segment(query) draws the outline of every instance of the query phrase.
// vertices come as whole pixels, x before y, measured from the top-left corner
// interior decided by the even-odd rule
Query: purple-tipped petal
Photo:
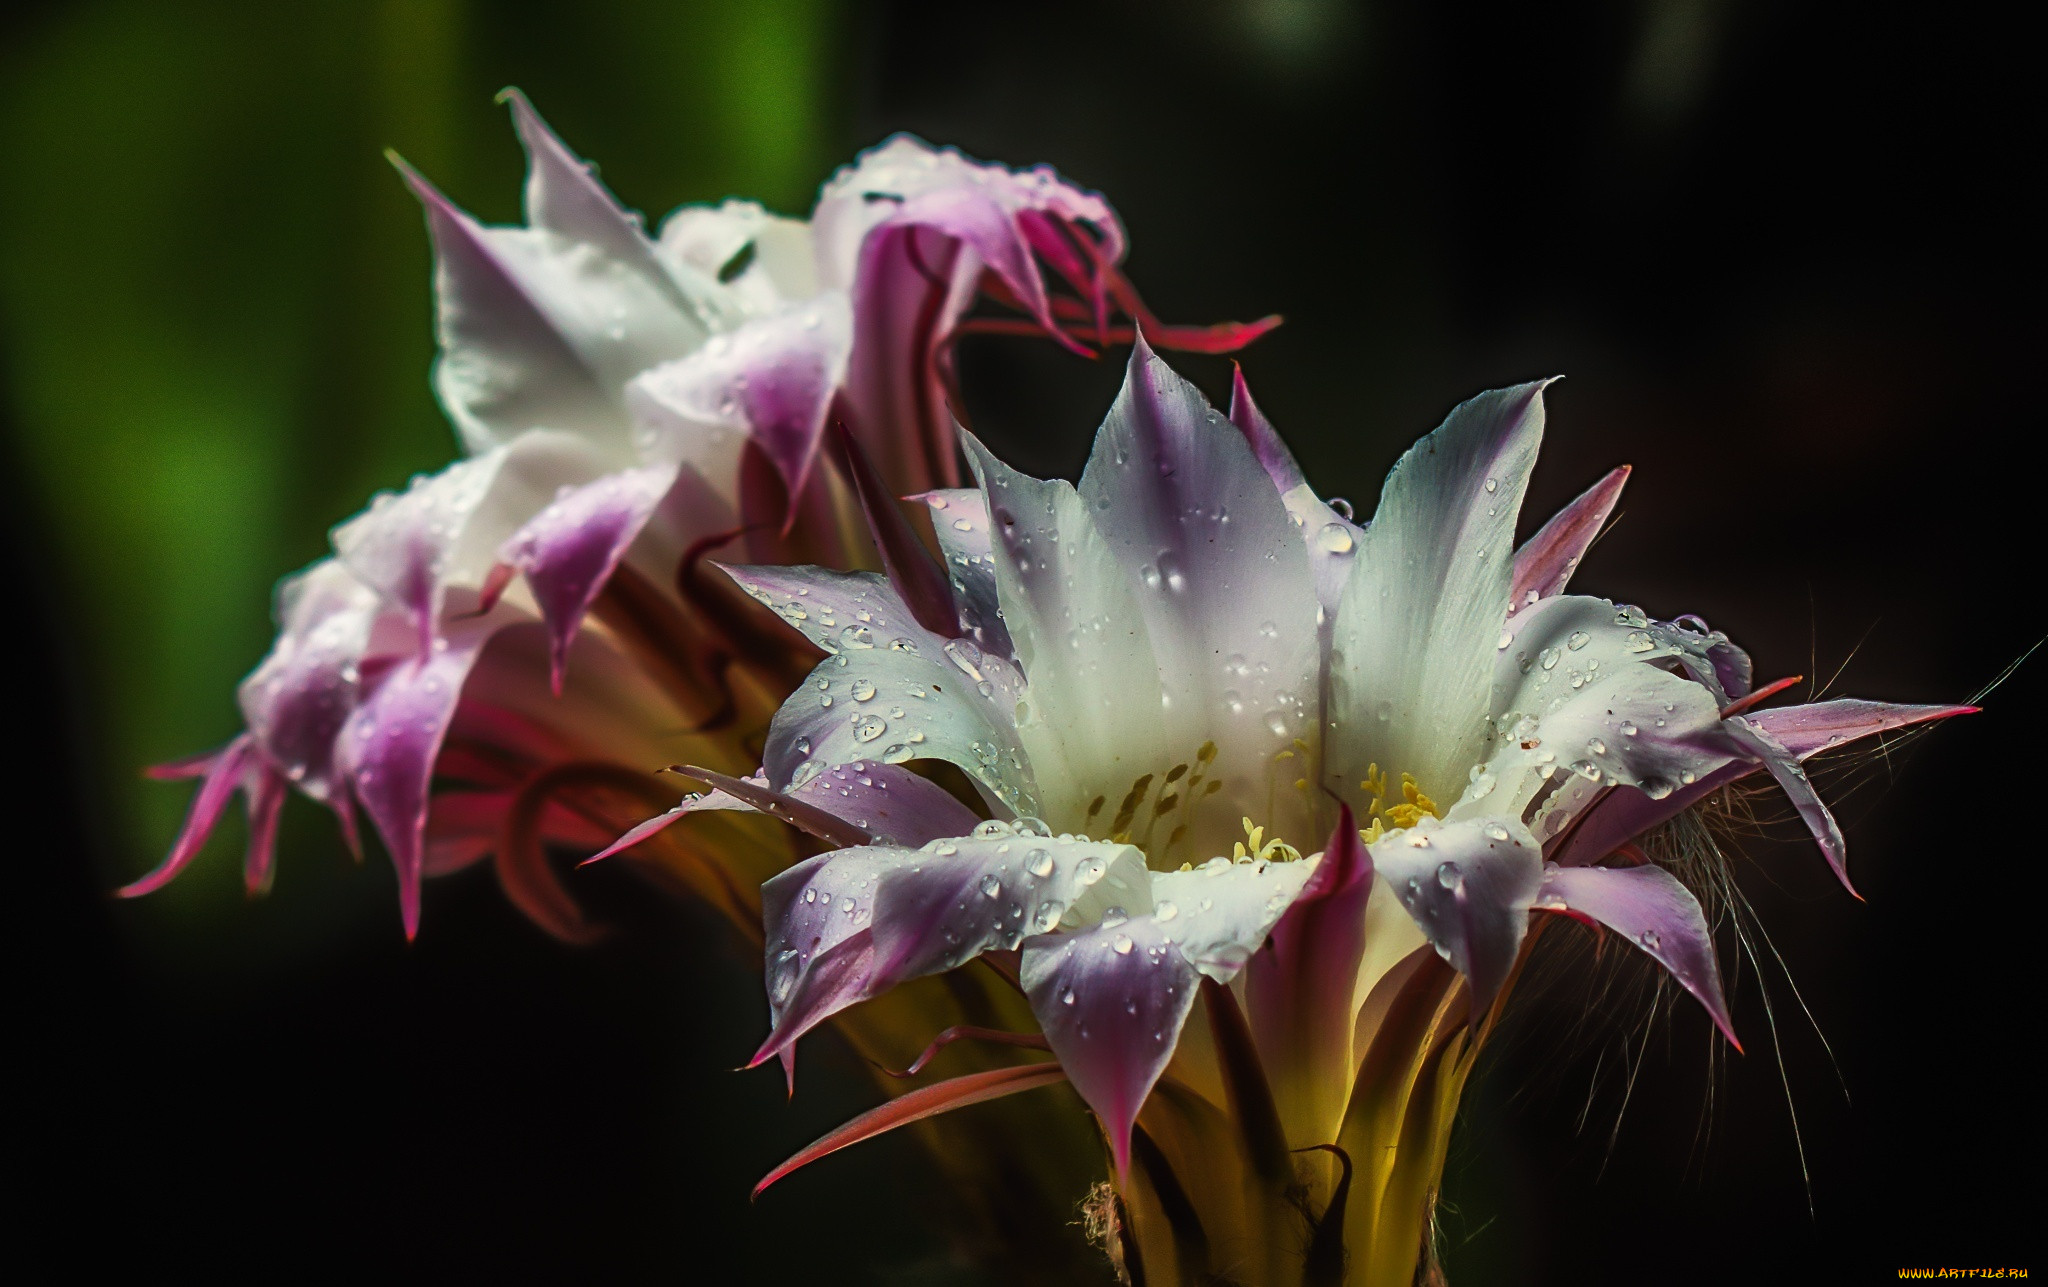
[[[1111,912],[1087,930],[1035,936],[1024,942],[1020,978],[1040,1025],[1082,1096],[1101,1119],[1120,1173],[1127,1164],[1131,1123],[1174,1050],[1201,977],[1227,985],[1247,963],[1320,868],[1320,860],[1280,862],[1216,859],[1195,870],[1150,874],[1149,905],[1122,903],[1128,917]]]
[[[1710,929],[1695,897],[1669,872],[1652,864],[1627,868],[1553,867],[1545,871],[1535,906],[1541,909],[1578,912],[1608,926],[1662,964],[1704,1007],[1731,1044],[1741,1049],[1728,1011]]]
[[[695,766],[675,766],[675,772],[703,781],[725,795],[743,801],[758,811],[797,827],[839,848],[855,847],[870,844],[875,838],[869,830],[794,795],[773,791],[761,782],[733,777]]]
[[[770,783],[778,789],[798,788],[828,766],[870,759],[893,763],[930,758],[954,763],[991,790],[1018,815],[1036,815],[1034,789],[1016,740],[1013,709],[1026,690],[1021,672],[1005,658],[984,652],[969,639],[943,639],[922,628],[885,579],[870,573],[837,573],[815,567],[725,567],[746,592],[833,656],[820,665],[774,716],[763,758]]]
[[[991,833],[934,842],[920,849],[874,846],[844,849],[807,861],[770,880],[763,888],[768,991],[775,1028],[752,1062],[766,1061],[830,1014],[908,979],[953,968],[985,951],[1015,948],[1027,934],[1045,932],[1069,913],[1089,919],[1111,905],[1143,911],[1151,907],[1142,855],[1129,846],[990,829]],[[857,960],[836,946],[857,934],[865,936]]]
[[[1457,792],[1488,741],[1487,696],[1511,582],[1515,522],[1542,434],[1544,380],[1486,393],[1457,406],[1442,424],[1405,453],[1389,473],[1373,520],[1356,544],[1353,565],[1332,633],[1332,711],[1356,713],[1336,722],[1327,740],[1328,776],[1339,791],[1354,794],[1370,763],[1415,776],[1424,791],[1440,798]],[[1332,540],[1349,543],[1349,533],[1335,533]]]
[[[1306,477],[1282,439],[1253,401],[1241,366],[1233,362],[1232,394],[1227,418],[1241,431],[1278,492],[1284,494],[1306,484]]]
[[[1286,1120],[1304,1137],[1314,1136],[1318,1125],[1334,1131],[1347,1097],[1359,970],[1365,953],[1366,912],[1375,873],[1348,805],[1340,805],[1339,818],[1317,867],[1246,968],[1245,993],[1247,1017]]]
[[[640,823],[587,861],[591,863],[625,850],[693,812],[713,810],[777,813],[783,802],[793,802],[860,831],[859,842],[912,847],[970,831],[979,821],[977,816],[937,784],[901,766],[879,762],[857,761],[827,769],[789,793],[774,793],[761,773],[745,780],[748,799],[719,789],[686,798],[671,810]],[[792,816],[788,820],[813,834],[832,838],[827,833]]]
[[[1763,765],[1746,757],[1721,764],[1708,772],[1696,772],[1694,781],[1656,800],[1629,786],[1612,789],[1591,806],[1548,856],[1566,866],[1596,863],[1627,841],[1665,822],[1725,786],[1757,771]],[[1815,704],[1756,711],[1746,717],[1801,761],[1867,736],[1919,723],[1975,712],[1972,706],[1907,705],[1839,699]]]
[[[334,760],[337,737],[360,695],[359,663],[363,660],[380,607],[376,592],[356,579],[342,564],[330,558],[283,582],[278,593],[278,636],[270,652],[237,689],[245,725],[264,758],[308,797],[345,809],[346,791],[336,780]]]
[[[430,649],[442,610],[451,560],[471,521],[490,496],[509,452],[502,448],[470,460],[458,461],[437,474],[416,476],[404,493],[380,493],[367,510],[333,529],[332,540],[339,560],[354,576],[412,619],[422,656]]]
[[[1483,1016],[1512,969],[1527,928],[1529,912],[1545,874],[1539,844],[1517,817],[1476,818],[1440,824],[1426,817],[1416,826],[1387,836],[1370,847],[1372,861],[1440,955],[1466,977],[1473,993],[1473,1016]]]
[[[623,208],[598,179],[594,167],[574,154],[544,121],[519,89],[506,89],[498,98],[512,109],[515,127],[528,158],[528,172],[524,189],[524,209],[529,226],[593,248],[640,277],[669,300],[681,314],[694,314],[696,307],[657,261],[640,216]]]
[[[1632,470],[1625,464],[1613,470],[1559,512],[1516,552],[1508,611],[1510,616],[1541,600],[1561,593],[1584,555],[1608,519]]]
[[[1274,755],[1310,733],[1316,721],[1317,670],[1315,586],[1300,535],[1245,437],[1211,408],[1199,391],[1154,354],[1141,335],[1133,347],[1123,388],[1099,432],[1077,491],[1128,581],[1146,626],[1165,701],[1161,714],[1171,744],[1192,748],[1212,737],[1221,750],[1214,773],[1264,782]]]
[[[498,558],[524,576],[549,630],[551,680],[555,693],[561,693],[566,655],[583,617],[674,481],[675,469],[653,466],[614,473],[565,493],[525,523],[503,544]]]
[[[1751,717],[1739,716],[1725,721],[1725,728],[1752,752],[1778,784],[1805,823],[1832,870],[1846,890],[1859,898],[1846,870],[1846,842],[1838,822],[1809,779],[1799,757]]]
[[[1075,488],[1063,480],[1040,480],[1011,469],[970,437],[967,445],[992,521],[991,554],[1002,614],[1023,672],[1048,667],[1058,678],[1031,691],[1027,717],[1019,720],[1013,703],[1010,719],[1037,743],[1024,763],[1045,793],[1094,792],[1100,783],[1129,780],[1131,765],[1168,766],[1187,759],[1202,741],[1182,746],[1159,718],[1129,718],[1138,709],[1155,716],[1163,707],[1163,686],[1144,616],[1137,606],[1138,583],[1126,573]]]
[[[1033,1012],[1068,1078],[1103,1124],[1119,1179],[1128,1173],[1131,1130],[1142,1105],[1172,1057],[1202,977],[1175,944],[1174,924],[1146,914],[1131,920],[1102,924],[1080,932],[1043,935],[1025,942],[1020,977]]]
[[[1746,718],[1802,760],[1867,736],[1924,722],[1977,712],[1978,707],[1966,705],[1910,705],[1837,698],[1830,701],[1751,712]]]
[[[425,658],[407,658],[392,666],[349,720],[342,733],[339,756],[352,789],[381,835],[398,875],[401,911],[408,939],[416,935],[430,785],[434,764],[469,670],[494,627],[475,620],[450,637],[436,640],[436,646]]]
[[[1276,431],[1253,402],[1241,368],[1235,369],[1229,418],[1241,431],[1273,483],[1305,546],[1315,582],[1318,603],[1323,607],[1320,631],[1327,639],[1351,569],[1352,555],[1365,530],[1317,496]]]
[[[822,446],[834,399],[845,380],[855,318],[843,297],[829,293],[757,318],[714,338],[697,351],[636,376],[627,399],[638,421],[654,433],[654,455],[681,459],[698,436],[742,433],[766,454],[794,506],[802,498]]]
[[[534,297],[527,282],[504,261],[485,230],[394,154],[391,161],[424,207],[436,257],[437,328],[443,356],[436,365],[435,386],[469,449],[480,452],[536,425],[567,428],[603,423],[617,414],[590,365],[576,351]]]
[[[186,818],[168,855],[153,871],[115,891],[120,897],[132,898],[156,891],[180,873],[200,853],[236,790],[243,788],[245,773],[252,761],[253,747],[250,735],[244,732],[212,756]]]
[[[903,846],[918,846],[971,831],[980,819],[942,787],[902,766],[875,761],[856,761],[826,769],[789,794],[870,833],[876,843]]]
[[[1546,846],[1556,843],[1576,824],[1582,830],[1607,797],[1632,792],[1658,801],[1685,794],[1743,754],[1721,720],[1719,690],[1665,668],[1688,660],[1711,673],[1706,657],[1687,653],[1688,643],[1653,624],[1636,609],[1589,597],[1562,595],[1543,600],[1508,622],[1512,634],[1496,652],[1491,712],[1499,736],[1492,754],[1449,816],[1493,814],[1521,816]]]

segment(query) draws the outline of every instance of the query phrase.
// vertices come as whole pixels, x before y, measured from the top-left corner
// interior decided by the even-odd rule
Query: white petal
[[[1480,395],[1456,408],[1441,426],[1409,449],[1388,476],[1376,515],[1365,533],[1338,614],[1333,640],[1328,760],[1337,790],[1352,791],[1369,762],[1417,776],[1425,792],[1441,797],[1456,789],[1485,750],[1488,689],[1512,576],[1514,524],[1543,429],[1542,385],[1530,384]]]

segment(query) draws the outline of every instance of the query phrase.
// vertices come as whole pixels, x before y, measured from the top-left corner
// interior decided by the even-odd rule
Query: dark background
[[[1368,505],[1386,464],[1454,402],[1482,388],[1563,371],[1529,511],[1546,513],[1616,462],[1637,466],[1621,519],[1576,583],[1666,615],[1695,610],[1751,648],[1765,677],[1798,672],[1859,696],[1966,700],[2042,636],[2041,363],[2038,69],[2019,30],[1980,11],[1671,0],[1661,3],[1081,6],[615,5],[568,17],[534,4],[106,3],[37,5],[11,19],[0,48],[0,304],[10,668],[12,1050],[19,1261],[238,1277],[961,1282],[926,1222],[914,1152],[885,1140],[830,1160],[749,1207],[751,1180],[860,1102],[820,1065],[792,1106],[769,1074],[730,1074],[761,1028],[756,977],[706,922],[600,870],[587,893],[620,929],[598,949],[562,949],[519,920],[482,872],[431,886],[421,941],[404,946],[381,863],[352,869],[312,808],[290,809],[276,894],[244,905],[225,833],[199,868],[153,900],[119,905],[104,891],[154,862],[184,805],[179,790],[133,783],[133,767],[214,743],[233,729],[232,685],[268,641],[264,590],[369,493],[450,454],[424,381],[430,346],[425,237],[378,151],[392,144],[487,219],[514,217],[519,154],[490,93],[518,83],[625,199],[651,212],[738,191],[800,213],[832,166],[897,128],[1017,164],[1045,160],[1113,198],[1133,236],[1132,273],[1159,312],[1181,322],[1285,313],[1287,324],[1244,356],[1250,382],[1321,488]],[[1842,893],[1796,828],[1747,844],[1741,882],[1784,958],[1736,985],[1746,1056],[1718,1059],[1692,1006],[1645,1030],[1639,977],[1559,952],[1469,1092],[1443,1219],[1454,1284],[1880,1282],[1904,1265],[2033,1266],[2039,1245],[2037,1000],[2043,663],[2036,658],[1964,721],[1834,775],[1863,904]],[[1120,374],[1023,341],[978,340],[961,359],[976,424],[1020,465],[1072,472]],[[1188,364],[1218,394],[1227,364]]]

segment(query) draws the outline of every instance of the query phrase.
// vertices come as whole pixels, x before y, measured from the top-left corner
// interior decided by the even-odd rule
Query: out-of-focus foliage
[[[833,162],[829,47],[838,26],[830,0],[729,4],[664,0],[559,9],[440,0],[227,0],[179,5],[103,0],[31,19],[0,47],[0,131],[13,155],[0,180],[0,305],[21,493],[52,536],[63,638],[90,690],[90,762],[113,879],[147,869],[173,834],[187,792],[140,782],[138,766],[200,750],[234,731],[233,685],[269,644],[268,586],[322,552],[326,527],[359,509],[371,492],[446,462],[455,443],[427,388],[433,350],[428,243],[417,209],[381,155],[391,146],[487,221],[516,219],[522,157],[495,91],[519,84],[581,152],[604,159],[606,181],[653,222],[677,204],[741,193],[800,211]],[[227,862],[153,901],[180,918],[240,904]],[[339,849],[324,827],[299,825],[286,844]]]

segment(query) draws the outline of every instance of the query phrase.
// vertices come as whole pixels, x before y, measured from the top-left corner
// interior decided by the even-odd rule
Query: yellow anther
[[[1364,844],[1369,845],[1381,839],[1385,833],[1384,823],[1380,818],[1376,817],[1371,820],[1370,825],[1359,832],[1360,839]]]
[[[1410,773],[1402,773],[1401,778],[1403,795],[1408,805],[1422,813],[1441,818],[1441,811],[1438,805],[1420,790],[1419,785]]]

